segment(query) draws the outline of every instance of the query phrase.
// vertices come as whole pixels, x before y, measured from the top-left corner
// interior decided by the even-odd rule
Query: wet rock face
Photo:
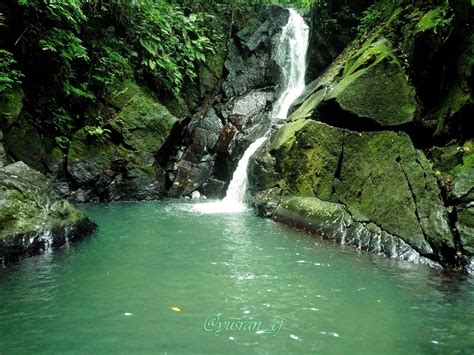
[[[0,168],[0,226],[0,264],[16,260],[21,257],[55,247],[61,246],[69,241],[82,237],[92,232],[95,228],[95,224],[88,219],[85,215],[69,203],[59,197],[46,177],[42,174],[30,168],[22,161]]]
[[[223,85],[224,92],[227,97],[240,96],[245,94],[253,89],[276,85],[276,65],[271,59],[272,54],[282,28],[288,21],[289,13],[286,9],[276,6],[267,9],[259,18],[251,22],[234,36],[230,44],[228,57],[225,63],[225,67],[228,73]]]
[[[265,191],[276,188],[282,189],[280,195],[312,198],[339,205],[351,223],[330,223],[330,218],[323,213],[324,209],[316,209],[309,214],[322,223],[310,222],[314,229],[321,228],[320,232],[331,237],[339,236],[341,227],[350,237],[349,226],[357,225],[361,228],[373,225],[390,240],[389,244],[403,245],[403,249],[411,249],[418,254],[445,265],[454,263],[456,256],[456,243],[448,222],[448,217],[434,173],[424,153],[415,149],[407,134],[387,131],[358,133],[309,120],[297,120],[285,125],[277,131],[265,149],[258,153],[251,167],[250,180],[262,210],[267,208],[269,201],[278,207],[267,213],[277,218],[294,219],[303,212],[299,224],[307,217],[305,204],[288,212],[276,195],[265,201]],[[380,246],[383,250],[392,249],[382,237]]]
[[[355,246],[359,250],[368,251],[383,255],[393,259],[405,260],[440,268],[440,264],[422,256],[418,251],[402,239],[389,233],[378,226],[375,223],[358,221],[349,213],[344,205],[336,203],[326,202],[314,197],[303,197],[289,196],[282,199],[273,214],[273,219],[279,221],[302,228],[307,231],[314,232],[327,238],[333,239],[342,244]]]
[[[203,114],[192,117],[186,127],[184,136],[180,137],[180,144],[175,144],[175,154],[165,165],[168,175],[168,196],[174,197],[185,196],[196,190],[209,197],[222,197],[225,193],[225,188],[238,161],[250,143],[267,131],[271,123],[269,116],[275,97],[275,88],[278,76],[278,68],[272,57],[276,47],[282,27],[288,22],[289,11],[279,6],[271,6],[259,18],[252,21],[243,29],[234,35],[231,41],[228,56],[225,62],[227,73],[223,83],[221,95]]]

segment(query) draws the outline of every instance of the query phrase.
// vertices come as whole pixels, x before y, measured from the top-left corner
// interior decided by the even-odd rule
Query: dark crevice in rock
[[[167,138],[161,147],[155,155],[155,158],[157,162],[161,167],[165,168],[166,163],[176,154],[183,142],[185,129],[191,120],[191,116],[184,119],[175,123],[171,130],[171,131]]]
[[[467,104],[450,119],[449,126],[449,133],[450,137],[454,137],[456,139],[462,144],[469,139],[474,138],[474,104]],[[446,145],[447,141],[446,139],[443,145]]]
[[[422,224],[418,209],[417,198],[407,174],[403,166],[403,164],[399,164],[400,168],[403,173],[408,187],[412,197],[412,199],[415,205],[415,215],[419,226],[423,234],[424,239],[429,243],[429,239],[427,236]]]
[[[111,126],[109,125],[108,125],[104,127],[110,131],[110,135],[109,137],[110,141],[113,145],[117,146],[121,145],[128,149],[133,151],[135,148],[131,146],[126,143],[124,138],[120,132],[119,132]]]
[[[396,126],[383,126],[369,118],[361,117],[343,109],[340,106],[335,100],[329,100],[320,104],[317,110],[313,115],[313,118],[329,125],[338,128],[346,129],[355,132],[378,132],[390,130],[390,131],[407,133],[410,137],[414,145],[418,149],[426,149],[432,146],[432,131],[424,127],[418,122],[412,122]]]
[[[74,191],[80,188],[80,185],[75,179],[68,169],[68,156],[67,151],[64,156],[63,165],[64,163],[63,171],[64,177],[67,182],[69,189],[69,191]]]

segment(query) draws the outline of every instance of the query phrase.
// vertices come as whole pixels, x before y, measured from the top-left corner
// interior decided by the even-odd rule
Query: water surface
[[[80,207],[101,226],[96,235],[64,249],[29,259],[0,272],[0,353],[43,352],[102,353],[131,352],[206,353],[252,353],[319,352],[327,354],[418,353],[454,353],[469,354],[474,352],[473,308],[474,284],[472,279],[444,274],[425,267],[394,261],[344,248],[257,217],[251,213],[206,215],[190,212],[191,205],[178,202],[120,203],[102,205],[85,205]]]

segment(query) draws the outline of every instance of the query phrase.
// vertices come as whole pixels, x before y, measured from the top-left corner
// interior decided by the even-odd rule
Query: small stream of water
[[[306,67],[305,58],[308,46],[309,28],[300,14],[293,9],[289,9],[289,17],[288,22],[283,28],[274,58],[280,68],[282,75],[281,82],[284,88],[273,108],[272,113],[272,119],[285,119],[292,104],[301,94],[304,90],[305,86],[305,75]],[[225,198],[221,201],[217,201],[200,204],[194,207],[194,211],[213,214],[220,213],[240,213],[248,209],[245,200],[248,179],[247,172],[247,167],[252,156],[265,141],[268,131],[264,136],[258,139],[248,147],[241,159],[229,185]]]

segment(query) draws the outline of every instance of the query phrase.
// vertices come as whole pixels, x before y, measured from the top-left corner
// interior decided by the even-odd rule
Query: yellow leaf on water
[[[171,310],[175,312],[181,312],[181,309],[179,307],[175,306],[171,307]]]

